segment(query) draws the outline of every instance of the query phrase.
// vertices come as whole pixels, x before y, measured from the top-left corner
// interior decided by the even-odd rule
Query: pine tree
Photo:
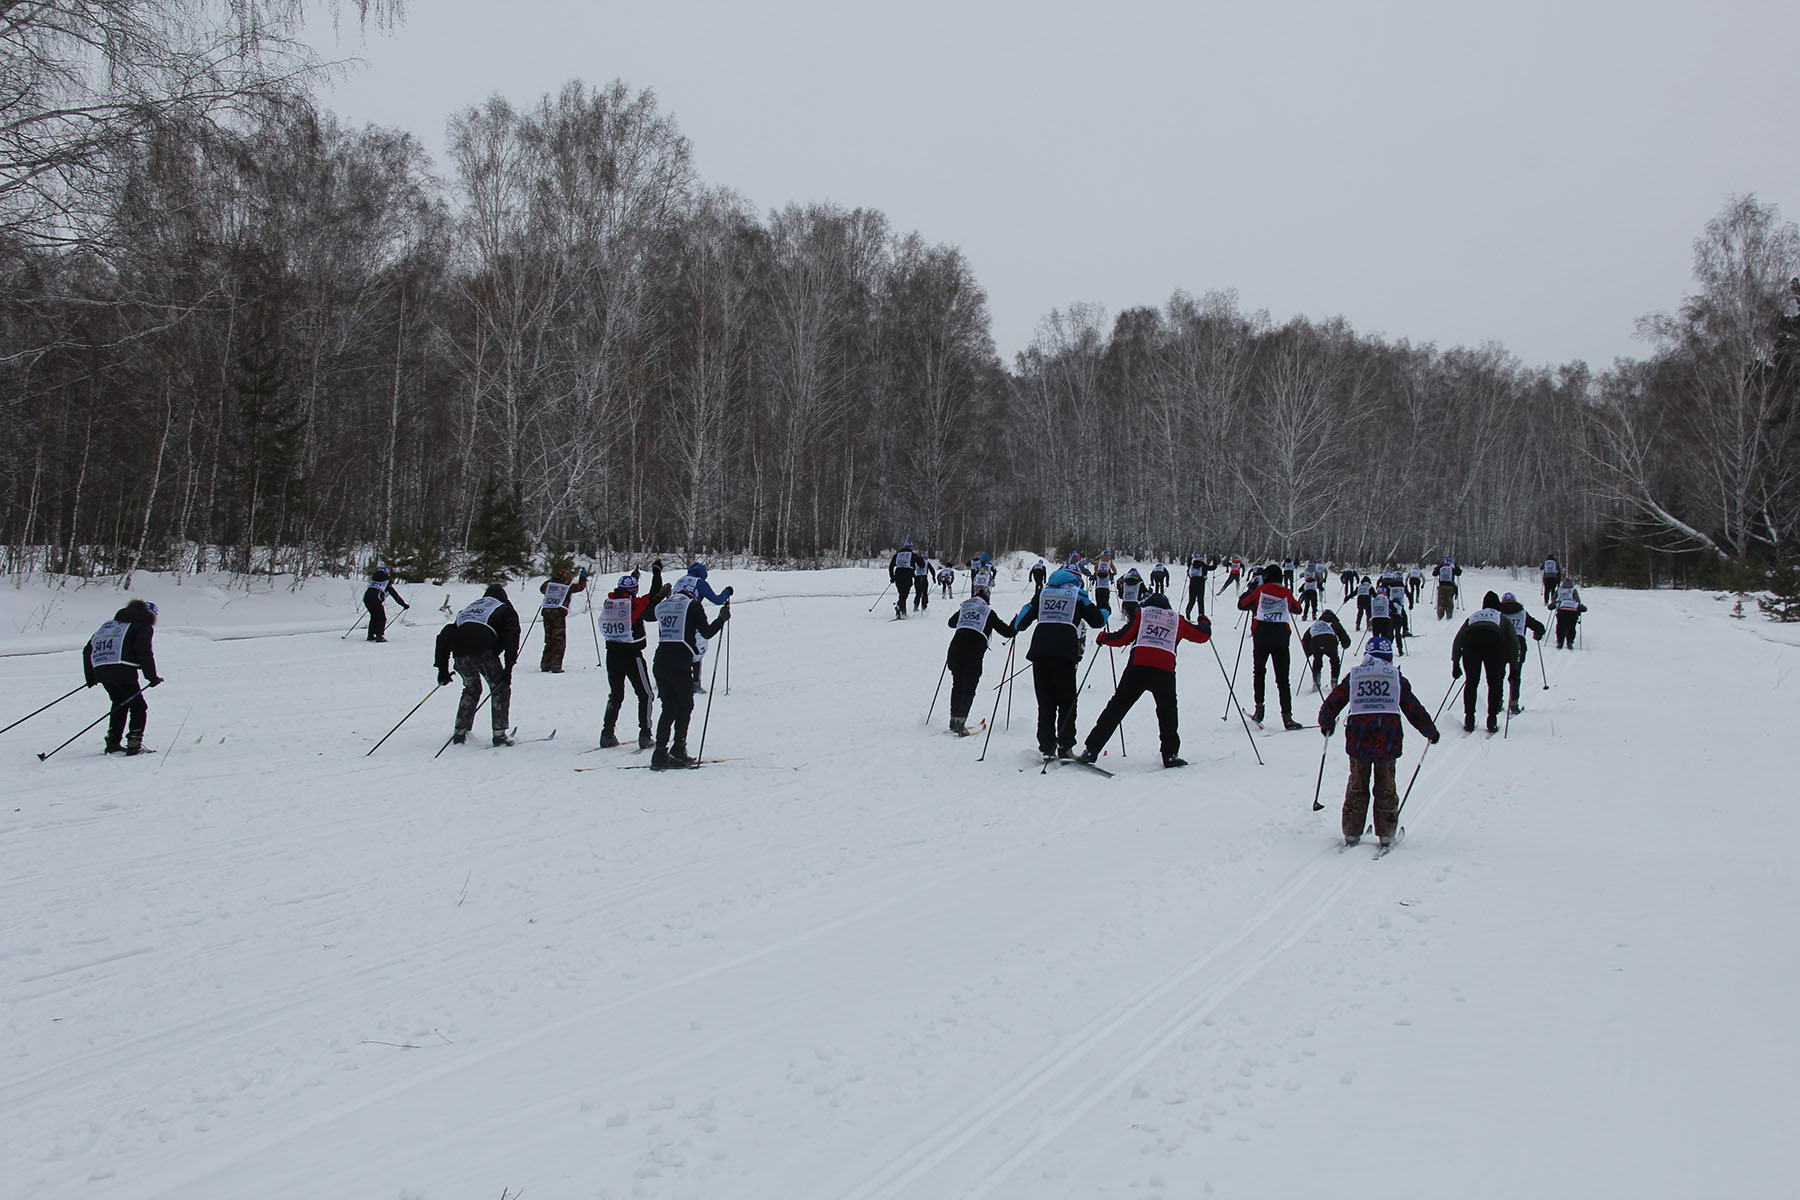
[[[477,582],[502,582],[511,575],[528,573],[530,569],[531,546],[523,531],[516,491],[503,486],[491,472],[484,485],[477,517],[470,535],[469,549],[472,556],[463,569],[463,578]]]

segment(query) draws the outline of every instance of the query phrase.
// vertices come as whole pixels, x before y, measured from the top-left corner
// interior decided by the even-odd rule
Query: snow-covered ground
[[[986,1197],[1792,1197],[1799,1193],[1800,799],[1793,766],[1800,635],[1707,595],[1589,590],[1585,648],[1529,664],[1523,713],[1502,740],[1451,732],[1424,762],[1395,854],[1337,850],[1341,738],[1325,764],[1326,812],[1310,811],[1321,746],[1312,730],[1246,738],[1208,647],[1181,650],[1185,771],[1160,770],[1148,698],[1105,758],[1114,780],[1070,766],[1038,773],[1028,676],[988,747],[943,733],[949,685],[923,726],[949,635],[942,599],[921,619],[892,621],[876,570],[715,575],[738,588],[729,665],[713,692],[701,772],[615,770],[649,756],[594,747],[605,689],[582,608],[571,622],[567,674],[538,674],[534,633],[514,691],[521,746],[438,748],[450,731],[455,691],[445,688],[372,758],[364,752],[432,686],[431,645],[446,588],[401,588],[416,607],[381,646],[339,637],[359,612],[355,581],[252,593],[146,576],[135,590],[162,608],[147,758],[102,757],[98,730],[42,765],[35,759],[106,708],[88,691],[0,738],[6,802],[0,812],[0,1193],[8,1197],[350,1198],[673,1197],[767,1200]],[[78,645],[123,599],[115,589],[0,588],[1,724],[80,682]],[[1449,625],[1424,615],[1403,669],[1432,707],[1449,687]],[[1101,661],[1081,699],[1084,734],[1111,690]],[[1535,600],[1535,580],[1474,573],[1464,593],[1504,584]],[[977,710],[987,716],[1006,650],[997,638]],[[1029,586],[1014,574],[996,598],[1009,613]],[[1217,642],[1229,667],[1238,636],[1227,620]],[[1409,730],[1403,783],[1425,744]]]

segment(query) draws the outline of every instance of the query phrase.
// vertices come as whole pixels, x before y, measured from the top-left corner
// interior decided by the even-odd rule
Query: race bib
[[[1370,610],[1371,618],[1386,619],[1390,614],[1390,604],[1387,594],[1375,594],[1371,599]]]
[[[601,608],[600,625],[604,641],[615,643],[633,643],[631,615],[632,601],[628,596],[604,599]]]
[[[1522,608],[1516,613],[1509,613],[1503,614],[1512,627],[1515,634],[1522,638],[1526,633],[1527,612]]]
[[[1309,627],[1308,636],[1315,639],[1335,637],[1335,631],[1332,625],[1328,622],[1320,620],[1315,622]]]
[[[490,618],[503,603],[498,598],[482,597],[459,612],[455,621],[455,625],[479,624],[492,629]]]
[[[1439,568],[1437,573],[1440,583],[1454,583],[1455,572],[1453,567],[1447,566]]]
[[[1139,628],[1135,644],[1141,646],[1174,654],[1178,638],[1179,618],[1173,611],[1157,607],[1139,610]]]
[[[963,602],[959,610],[956,627],[957,631],[970,630],[985,636],[988,615],[991,610],[987,602],[979,598],[972,598]]]
[[[1143,587],[1142,583],[1131,581],[1124,581],[1119,588],[1119,595],[1122,602],[1134,603],[1138,601]]]
[[[1079,598],[1078,588],[1067,585],[1045,588],[1040,595],[1038,605],[1038,621],[1047,624],[1071,624],[1075,622]]]
[[[1289,623],[1289,607],[1285,597],[1265,592],[1260,595],[1258,601],[1257,620],[1266,623]]]
[[[973,582],[975,586],[990,587],[992,583],[992,573],[986,570],[982,570],[973,574]]]
[[[567,608],[566,602],[572,585],[552,582],[545,586],[542,608],[547,610]]]
[[[691,602],[686,596],[676,595],[656,605],[659,640],[663,643],[683,642],[686,636],[689,607]]]
[[[1545,561],[1543,568],[1543,574],[1549,576],[1556,576],[1560,574],[1559,567],[1555,559],[1550,559]]]
[[[1572,586],[1557,589],[1557,606],[1560,610],[1575,611],[1579,609],[1580,603]]]
[[[129,630],[129,623],[115,620],[104,623],[90,638],[90,663],[95,667],[121,664],[125,637]]]
[[[1466,622],[1471,625],[1491,625],[1498,626],[1503,623],[1503,616],[1497,609],[1485,608],[1471,613]]]
[[[385,593],[389,585],[388,581],[380,581],[370,580],[366,586],[366,590],[379,593]]]
[[[904,550],[897,553],[896,558],[896,566],[901,569],[909,569],[913,561],[913,552]]]
[[[1401,681],[1398,668],[1391,664],[1377,660],[1355,666],[1348,674],[1349,703],[1347,711],[1351,715],[1400,714]]]

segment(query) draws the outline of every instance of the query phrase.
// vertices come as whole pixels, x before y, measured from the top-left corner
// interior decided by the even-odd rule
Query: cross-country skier
[[[895,616],[902,619],[907,615],[907,600],[911,594],[915,553],[912,540],[907,540],[891,558],[888,568],[891,582],[896,591]]]
[[[464,684],[451,741],[464,745],[480,701],[484,678],[491,690],[492,739],[495,746],[513,745],[508,735],[511,682],[520,648],[521,624],[502,584],[488,586],[483,596],[460,611],[452,623],[446,625],[436,638],[435,659],[440,686],[451,683],[451,662]]]
[[[1048,569],[1044,560],[1040,558],[1030,570],[1029,575],[1033,585],[1034,591],[1040,591],[1046,584]]]
[[[953,591],[955,580],[955,571],[950,565],[942,565],[937,572],[937,581],[940,586],[941,598],[953,598]]]
[[[540,584],[540,592],[543,596],[540,611],[540,618],[543,628],[544,645],[540,658],[540,671],[547,673],[562,673],[566,644],[566,620],[569,609],[569,597],[586,590],[588,573],[584,567],[573,581],[567,568],[554,571],[549,579]]]
[[[112,703],[104,749],[107,754],[123,751],[128,757],[142,754],[148,707],[141,691],[146,687],[158,687],[163,680],[158,673],[153,652],[153,634],[158,609],[155,604],[134,597],[92,635],[83,648],[83,667],[86,686],[103,685]],[[137,683],[141,671],[144,683]]]
[[[1545,625],[1529,615],[1525,606],[1510,590],[1501,596],[1497,608],[1510,625],[1518,642],[1518,653],[1509,666],[1508,677],[1508,714],[1516,715],[1522,711],[1520,701],[1521,677],[1524,661],[1530,648],[1524,637],[1529,632],[1533,640],[1540,642],[1547,630]]]
[[[638,749],[649,748],[652,743],[650,716],[654,694],[649,670],[643,656],[647,643],[644,618],[667,594],[662,581],[662,561],[659,556],[652,560],[649,590],[640,594],[640,578],[637,570],[621,577],[601,605],[600,628],[604,644],[609,691],[599,745],[607,749],[621,744],[615,732],[627,682],[632,687],[637,701]]]
[[[1542,581],[1544,596],[1544,602],[1547,607],[1552,607],[1556,590],[1561,581],[1563,572],[1558,560],[1553,556],[1546,559],[1542,568]]]
[[[1166,596],[1152,592],[1120,631],[1103,633],[1095,640],[1102,646],[1132,645],[1130,655],[1114,694],[1086,739],[1080,761],[1091,764],[1138,699],[1147,691],[1154,697],[1159,725],[1159,746],[1163,765],[1168,769],[1188,765],[1180,756],[1175,665],[1179,640],[1204,643],[1211,638],[1211,624],[1204,615],[1194,624],[1172,612]]]
[[[1374,584],[1368,575],[1363,575],[1355,586],[1356,615],[1354,628],[1362,630],[1365,622],[1371,618]]]
[[[1581,598],[1573,577],[1564,577],[1559,583],[1555,593],[1554,608],[1556,615],[1556,631],[1555,648],[1574,648],[1580,617],[1587,609]]]
[[[1241,558],[1233,557],[1227,567],[1228,574],[1214,594],[1222,594],[1226,588],[1241,584],[1243,576],[1244,564]]]
[[[952,678],[949,729],[959,735],[968,736],[967,720],[981,676],[990,635],[997,632],[1010,639],[1017,635],[1015,628],[991,609],[991,588],[984,584],[974,584],[971,595],[949,619],[948,626],[955,630],[947,651],[947,666]]]
[[[1402,715],[1434,745],[1440,736],[1429,713],[1413,693],[1409,683],[1392,662],[1392,646],[1385,638],[1371,637],[1364,662],[1352,668],[1343,682],[1334,687],[1319,711],[1319,726],[1324,737],[1332,737],[1338,713],[1348,708],[1345,724],[1345,749],[1351,764],[1341,817],[1341,829],[1346,845],[1356,845],[1363,835],[1372,789],[1374,804],[1374,829],[1382,846],[1392,845],[1397,832],[1400,800],[1395,782],[1395,764],[1403,749]]]
[[[1111,615],[1091,602],[1076,571],[1063,567],[1050,575],[1045,587],[1023,606],[1013,623],[1020,634],[1035,621],[1038,625],[1025,657],[1033,664],[1034,689],[1038,705],[1037,744],[1044,757],[1073,757],[1076,737],[1077,669],[1084,653],[1077,622],[1104,629]]]
[[[1104,551],[1093,567],[1094,602],[1098,607],[1110,611],[1112,607],[1112,593],[1117,576],[1117,572],[1111,551]]]
[[[1402,581],[1396,580],[1387,590],[1390,606],[1390,639],[1393,643],[1396,656],[1404,656],[1405,639],[1411,636],[1408,591],[1407,585]]]
[[[1421,602],[1424,584],[1425,573],[1422,567],[1416,564],[1408,570],[1406,577],[1406,587],[1409,608],[1415,607]]]
[[[1316,616],[1319,610],[1321,578],[1314,568],[1310,566],[1303,571],[1300,587],[1300,596],[1303,617]]]
[[[694,595],[705,601],[722,605],[728,602],[733,594],[733,588],[729,585],[719,592],[714,591],[708,581],[708,568],[703,562],[695,561],[688,568],[684,579],[691,579],[695,581]],[[700,636],[691,668],[691,693],[704,694],[701,678],[702,661],[707,651],[707,641],[711,633]],[[901,590],[901,605],[905,604],[906,592]]]
[[[1209,557],[1197,554],[1189,559],[1187,569],[1187,590],[1182,615],[1187,618],[1196,612],[1201,616],[1205,616],[1205,601],[1208,591],[1208,574],[1220,566],[1220,560],[1216,555]]]
[[[1129,620],[1136,612],[1148,593],[1147,589],[1136,567],[1129,569],[1118,583],[1118,597],[1123,618]],[[1106,607],[1105,601],[1101,600],[1097,591],[1096,602],[1102,607]]]
[[[1321,675],[1324,659],[1329,658],[1331,667],[1330,677],[1333,688],[1337,685],[1341,668],[1340,647],[1346,650],[1351,646],[1352,640],[1334,611],[1328,609],[1323,611],[1302,636],[1301,645],[1308,662],[1316,693],[1322,693]]]
[[[673,593],[655,607],[660,640],[653,661],[653,673],[661,704],[650,769],[656,771],[694,765],[687,752],[686,741],[694,702],[690,680],[701,659],[700,638],[713,638],[732,616],[727,598],[711,623],[707,622],[700,594],[705,580],[690,570],[675,586]]]
[[[1392,633],[1391,617],[1392,607],[1386,582],[1373,588],[1367,599],[1368,624],[1371,635],[1391,639]],[[1361,614],[1362,601],[1359,595],[1359,618]]]
[[[387,622],[384,599],[390,595],[404,610],[410,607],[393,587],[391,568],[379,564],[372,572],[363,593],[363,602],[369,614],[369,626],[366,640],[370,642],[385,642],[385,629]]]
[[[1462,572],[1460,566],[1455,565],[1449,556],[1436,568],[1435,575],[1437,581],[1436,608],[1437,620],[1450,619],[1453,614],[1454,604],[1459,587],[1457,579]]]
[[[1358,572],[1354,567],[1346,566],[1339,573],[1339,580],[1342,590],[1340,602],[1347,602],[1355,592],[1358,581]]]
[[[1490,590],[1483,598],[1483,606],[1467,616],[1452,642],[1453,679],[1467,674],[1463,691],[1466,733],[1474,730],[1479,687],[1485,674],[1487,686],[1486,729],[1490,734],[1498,731],[1498,717],[1503,705],[1503,683],[1507,667],[1520,652],[1512,627],[1499,610],[1500,598]]]
[[[922,611],[928,608],[930,584],[932,573],[932,568],[929,555],[921,552],[914,559],[912,584],[913,588],[913,611]]]
[[[1264,580],[1238,600],[1238,608],[1252,614],[1253,678],[1254,713],[1251,719],[1259,725],[1264,721],[1265,667],[1273,667],[1284,728],[1291,730],[1303,727],[1293,720],[1289,678],[1290,657],[1289,642],[1292,635],[1292,617],[1300,612],[1300,604],[1291,591],[1280,582],[1280,565],[1272,562],[1263,573]]]
[[[1150,590],[1166,596],[1170,579],[1170,572],[1163,563],[1159,562],[1154,565],[1148,578]]]

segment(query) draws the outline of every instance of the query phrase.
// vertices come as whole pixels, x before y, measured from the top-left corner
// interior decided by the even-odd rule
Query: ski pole
[[[1005,675],[1001,681],[995,685],[992,690],[998,691],[1008,686],[1009,683],[1019,675],[1031,668],[1029,663],[1016,671]]]
[[[719,668],[719,657],[715,657],[714,665],[708,688],[708,701],[703,716],[702,732],[694,758],[695,762],[703,761],[704,746],[717,679]],[[723,655],[723,648],[721,648],[721,658]],[[729,629],[729,623],[725,628]]]
[[[722,651],[724,660],[725,682],[725,695],[729,697],[730,689],[729,649],[731,644],[730,635],[730,627],[729,623],[725,626]]]
[[[596,668],[603,666],[603,658],[598,637],[593,608],[591,601],[592,595],[592,589],[587,589],[587,610],[590,617],[590,627],[596,648]]]
[[[131,695],[113,705],[108,711],[53,750],[36,755],[40,761],[45,761],[102,722],[107,720],[122,707],[141,695],[143,691],[141,684]]]
[[[161,768],[179,744],[181,734],[185,727],[187,719],[191,716],[192,707],[191,704],[178,726],[177,731],[171,741],[169,748],[159,760],[153,773],[160,773]]]
[[[867,611],[872,614],[876,607],[880,604],[886,593],[889,587],[893,586],[893,580],[890,578],[888,582],[884,587]]]
[[[22,717],[0,730],[0,733],[4,733],[43,712],[80,691],[85,690],[88,685],[82,684],[24,717]]]
[[[1248,631],[1248,625],[1241,623],[1240,641],[1234,663],[1234,667],[1228,680],[1228,687],[1230,694],[1227,705],[1221,716],[1222,721],[1228,720],[1231,705],[1235,700],[1235,679],[1241,660],[1242,650],[1245,637]],[[1214,652],[1217,658],[1217,651],[1215,646]]]
[[[1322,778],[1331,737],[1327,734],[1323,739],[1324,744],[1321,753],[1321,757],[1312,805],[1312,811],[1317,812],[1324,808],[1319,798],[1322,787]]]
[[[1410,779],[1400,804],[1396,810],[1396,824],[1400,814],[1403,810],[1414,784],[1417,779],[1425,758],[1429,753],[1432,743],[1428,742]]]
[[[436,686],[416,705],[386,734],[371,749],[365,756],[370,756],[395,732],[427,701],[444,685]]]
[[[1116,693],[1118,686],[1116,659],[1112,647],[1108,646],[1109,664],[1112,670]],[[1121,747],[1121,757],[1127,757],[1125,742],[1123,732],[1123,717],[1121,717],[1117,730]]]
[[[1228,713],[1230,705],[1236,704],[1245,733],[1251,744],[1259,765],[1265,765],[1262,760],[1254,738],[1250,731],[1247,717],[1244,716],[1241,704],[1237,702],[1234,691],[1230,691],[1228,702]],[[1222,679],[1226,679],[1229,690],[1230,682],[1223,668],[1222,658],[1209,638],[1208,644],[1213,645],[1215,657],[1221,671]]]
[[[1091,673],[1094,663],[1097,661],[1100,644],[1096,638],[1094,654],[1090,657],[1087,668],[1084,672],[1077,689],[1077,694],[1084,690],[1087,679]]]
[[[369,614],[365,611],[341,637],[340,640],[347,640],[348,636],[352,633],[368,618]]]
[[[1541,650],[1541,637],[1536,639],[1537,645],[1537,655],[1540,665],[1540,674],[1543,681],[1543,686],[1542,690],[1549,690],[1549,685],[1547,681],[1547,674],[1544,667]]]
[[[987,734],[984,740],[982,752],[977,761],[984,761],[987,748],[991,739],[995,720],[997,719],[1000,697],[996,688],[995,710],[990,719]],[[1016,639],[1009,643],[1008,655],[1003,667],[1004,674],[1010,667],[1016,645]]]
[[[534,630],[542,611],[542,604],[534,612],[533,618],[520,641],[520,648],[522,652],[525,645],[527,644],[532,631]]]
[[[1010,681],[1007,690],[1007,705],[1006,728],[1010,733],[1010,716],[1012,707],[1013,693],[1014,686]],[[1019,672],[1015,672],[1011,678],[1015,681],[1018,673]],[[1011,652],[1009,645],[1009,657]]]
[[[491,686],[488,694],[484,696],[472,714],[471,721],[471,731],[473,727],[473,722],[487,705],[492,697]],[[442,754],[454,740],[455,732],[451,735],[434,755],[434,759]]]
[[[1460,686],[1466,686],[1467,678],[1460,679],[1453,679],[1451,684],[1433,715],[1433,724],[1435,725],[1450,697],[1452,690],[1460,690]]]
[[[929,727],[931,714],[935,707],[935,702],[941,690],[941,686],[944,678],[947,673],[948,664],[947,657],[945,663],[940,672],[940,677],[934,690],[934,694],[923,723]]]

